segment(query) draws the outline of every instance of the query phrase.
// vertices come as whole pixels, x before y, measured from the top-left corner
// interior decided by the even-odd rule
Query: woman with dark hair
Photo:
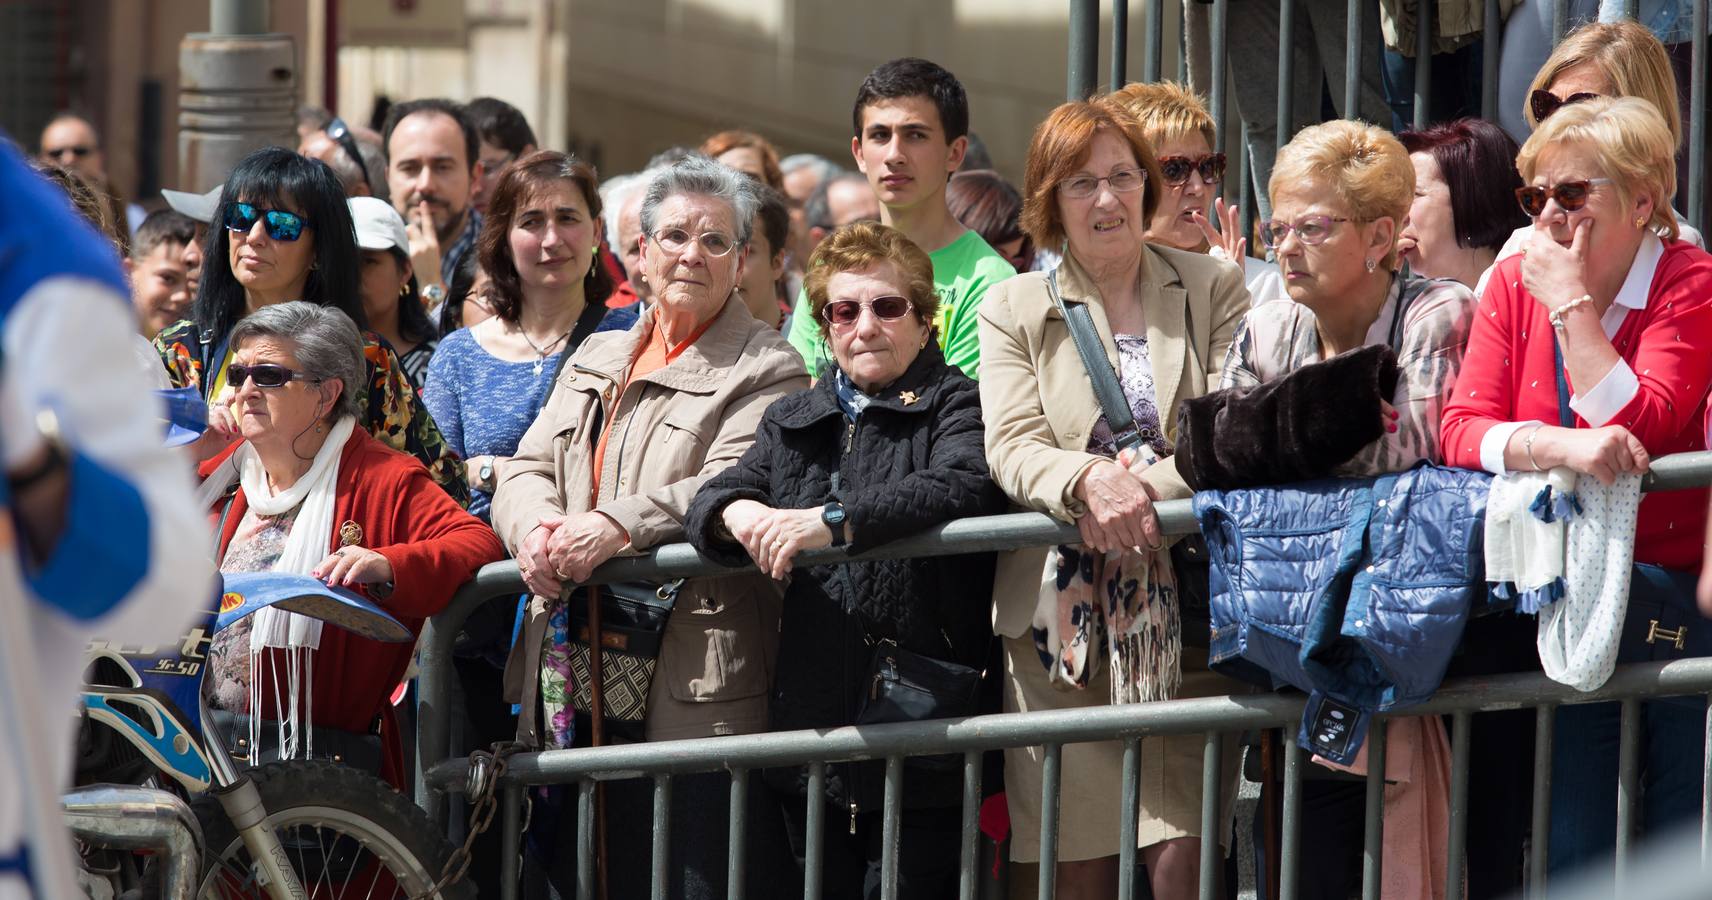
[[[494,317],[446,335],[429,365],[424,399],[451,445],[464,459],[464,477],[472,493],[471,512],[486,519],[498,466],[509,458],[550,392],[561,359],[597,331],[626,329],[637,318],[634,309],[607,310],[605,302],[615,285],[599,257],[602,207],[593,168],[559,151],[539,151],[509,166],[496,187],[476,246]]]
[[[486,274],[481,268],[475,254],[465,254],[455,268],[448,288],[447,299],[428,313],[437,325],[438,333],[443,336],[466,327],[472,327],[493,315]]]
[[[412,383],[420,389],[431,357],[438,343],[437,334],[426,310],[419,300],[419,285],[410,260],[407,231],[405,221],[389,203],[374,197],[355,197],[348,201],[355,225],[358,245],[361,251],[361,299],[372,328],[392,346]]]
[[[1430,278],[1450,278],[1474,289],[1477,296],[1484,290],[1486,276],[1508,237],[1529,222],[1511,198],[1522,183],[1514,164],[1519,147],[1499,126],[1478,118],[1462,118],[1421,131],[1400,133],[1398,140],[1409,153],[1416,175],[1414,198],[1398,240],[1398,250],[1414,274]]]
[[[1036,253],[1032,240],[1019,224],[1022,202],[1017,190],[995,171],[979,169],[959,172],[952,176],[947,187],[947,205],[953,216],[967,228],[976,232],[1020,273],[1033,270]]]
[[[164,328],[154,341],[175,386],[197,386],[210,402],[209,431],[198,445],[204,459],[219,453],[240,437],[236,420],[229,407],[236,386],[227,385],[231,329],[240,319],[266,306],[297,299],[339,309],[365,330],[367,319],[360,299],[359,256],[352,219],[343,189],[335,174],[323,163],[274,146],[246,156],[226,180],[213,220],[204,254],[205,264],[190,318]],[[367,381],[352,392],[364,408],[360,422],[385,445],[422,460],[437,483],[462,503],[468,494],[454,457],[418,398],[395,352],[376,334],[366,329],[363,334]]]

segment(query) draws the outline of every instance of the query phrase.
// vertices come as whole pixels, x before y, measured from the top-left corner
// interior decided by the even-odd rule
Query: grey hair
[[[754,220],[761,203],[754,179],[701,154],[693,154],[663,169],[649,181],[643,200],[640,219],[644,234],[653,235],[658,222],[659,208],[669,198],[681,195],[693,195],[723,200],[732,207],[736,232],[734,238],[739,246],[747,246],[751,238]]]
[[[338,309],[301,301],[293,301],[264,307],[239,321],[230,334],[229,345],[234,350],[254,338],[271,338],[294,345],[296,360],[304,375],[322,379],[339,378],[343,385],[338,401],[330,412],[330,418],[342,414],[362,416],[356,401],[365,368],[362,334],[348,315]]]
[[[806,222],[809,226],[830,229],[839,224],[832,221],[832,216],[829,197],[831,189],[837,185],[847,182],[869,186],[866,176],[859,172],[846,171],[837,174],[820,182],[804,204],[804,213]]]
[[[789,155],[780,161],[781,174],[789,175],[801,169],[812,168],[815,173],[817,183],[835,176],[843,170],[838,164],[827,158],[816,154],[806,153]]]

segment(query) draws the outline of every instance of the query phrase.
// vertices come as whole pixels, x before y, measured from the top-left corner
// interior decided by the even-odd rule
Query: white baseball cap
[[[408,255],[410,250],[405,221],[390,204],[377,198],[364,196],[351,198],[347,201],[354,224],[358,246],[365,250],[384,250],[396,248]]]
[[[162,196],[172,209],[199,222],[212,225],[224,185],[216,186],[206,193],[201,194],[167,189],[161,191]]]

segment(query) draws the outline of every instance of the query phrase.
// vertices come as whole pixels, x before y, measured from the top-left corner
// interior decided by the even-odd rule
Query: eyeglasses
[[[247,233],[253,229],[258,220],[265,221],[265,231],[270,238],[280,241],[295,241],[300,238],[307,223],[303,216],[288,211],[259,209],[250,203],[235,202],[228,205],[225,212],[225,225],[229,231]]]
[[[703,254],[709,257],[718,258],[728,255],[737,247],[736,241],[731,237],[722,233],[713,231],[692,234],[681,228],[668,228],[656,232],[653,236],[656,243],[668,253],[676,255],[686,252],[692,242],[698,244]]]
[[[307,381],[320,384],[324,379],[303,374],[277,364],[267,364],[245,365],[232,362],[227,369],[227,384],[235,389],[241,388],[247,380],[253,379],[258,388],[270,389],[282,387],[291,381]]]
[[[1089,175],[1079,175],[1066,179],[1059,184],[1059,189],[1063,196],[1075,199],[1084,199],[1094,195],[1101,182],[1105,182],[1112,191],[1119,193],[1129,193],[1143,188],[1147,172],[1139,167],[1115,171],[1104,177],[1097,177]]]
[[[1587,100],[1598,98],[1599,94],[1588,92],[1576,92],[1565,98],[1560,98],[1548,90],[1533,90],[1529,98],[1530,108],[1536,122],[1543,122],[1562,107]]]
[[[1293,230],[1304,245],[1314,246],[1321,244],[1329,235],[1335,223],[1350,222],[1349,218],[1320,215],[1304,216],[1292,224],[1281,220],[1269,219],[1260,224],[1260,233],[1264,244],[1269,248],[1277,248]]]
[[[52,149],[44,149],[43,156],[57,159],[67,154],[80,159],[95,152],[93,147],[80,145]]]
[[[868,301],[840,300],[827,303],[822,311],[822,316],[831,327],[844,328],[854,325],[858,320],[863,309],[869,309],[878,320],[885,321],[896,321],[909,315],[913,309],[913,303],[907,298],[900,296],[881,296]]]
[[[367,169],[355,139],[348,126],[340,117],[334,117],[324,129],[325,134],[339,146],[361,173],[364,185],[373,193],[373,186],[369,179]]]
[[[1515,194],[1522,209],[1530,217],[1537,218],[1543,213],[1548,198],[1555,200],[1560,208],[1567,212],[1577,211],[1585,207],[1594,186],[1612,183],[1606,177],[1592,179],[1568,181],[1551,186],[1529,186],[1516,189]]]
[[[1192,172],[1197,172],[1203,182],[1210,185],[1220,183],[1226,171],[1227,159],[1225,153],[1215,153],[1198,157],[1171,156],[1159,158],[1158,162],[1164,183],[1173,186],[1186,184]]]

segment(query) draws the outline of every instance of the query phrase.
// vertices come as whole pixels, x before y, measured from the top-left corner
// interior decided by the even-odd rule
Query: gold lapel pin
[[[904,406],[908,406],[913,404],[918,401],[919,397],[912,391],[902,391],[899,396]]]
[[[339,527],[339,534],[341,546],[357,546],[361,544],[364,535],[362,529],[356,522],[347,520]]]

